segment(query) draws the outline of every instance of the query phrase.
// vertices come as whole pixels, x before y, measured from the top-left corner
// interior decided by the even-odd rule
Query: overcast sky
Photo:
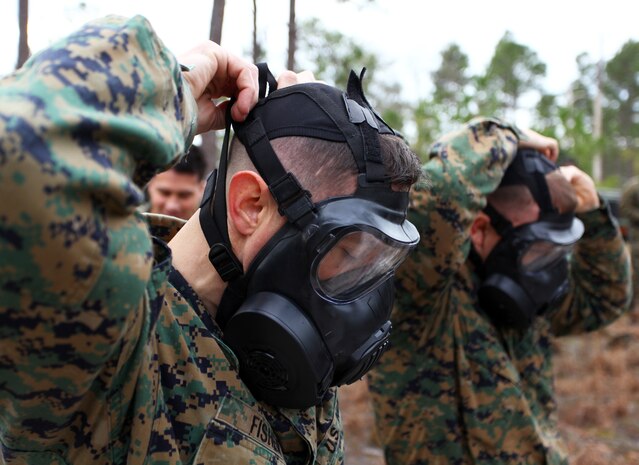
[[[335,29],[356,39],[369,50],[378,52],[390,78],[402,84],[407,98],[427,95],[430,89],[430,72],[439,66],[441,49],[455,41],[469,57],[471,72],[478,73],[484,70],[499,40],[508,29],[513,33],[515,40],[531,47],[548,66],[544,87],[552,93],[563,93],[577,74],[575,60],[578,53],[587,52],[594,58],[611,58],[628,39],[639,40],[639,3],[635,0],[537,0],[533,2],[506,0],[461,1],[449,0],[432,1],[382,0],[352,0],[345,4],[332,0],[297,0],[297,21],[317,16],[327,29]],[[125,15],[142,14],[148,18],[169,48],[178,54],[208,36],[213,0],[30,0],[29,40],[32,50],[36,51],[76,29],[87,20],[111,13]],[[288,0],[257,0],[259,20],[259,37],[266,45],[268,62],[275,72],[282,70],[286,60]],[[236,53],[249,57],[252,34],[252,0],[227,0],[222,43]],[[0,37],[3,48],[0,57],[0,75],[10,72],[15,65],[17,53],[17,0],[0,0]]]

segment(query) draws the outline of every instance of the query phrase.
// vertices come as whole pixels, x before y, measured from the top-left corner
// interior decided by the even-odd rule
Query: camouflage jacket
[[[532,327],[524,331],[497,329],[478,306],[476,295],[479,281],[468,258],[470,248],[469,231],[474,217],[485,206],[487,194],[495,190],[517,149],[519,131],[496,120],[475,119],[460,131],[446,136],[432,147],[429,161],[424,167],[427,180],[414,189],[409,216],[420,230],[421,242],[417,249],[399,269],[397,281],[397,301],[393,316],[395,328],[391,346],[369,378],[380,440],[384,446],[388,464],[562,464],[567,462],[566,453],[558,434],[551,365],[551,337],[593,330],[617,318],[628,307],[629,287],[628,258],[619,232],[605,207],[579,216],[587,229],[571,257],[570,290],[565,300],[536,319]]]
[[[635,176],[626,182],[623,186],[620,199],[620,216],[628,221],[629,225],[631,228],[630,235],[630,239],[634,241],[639,241],[639,176]]]
[[[623,185],[620,200],[619,209],[620,219],[622,223],[627,229],[627,235],[631,255],[633,274],[632,272],[633,290],[633,305],[635,308],[639,299],[639,176],[634,176]]]
[[[19,72],[0,80],[0,240],[0,463],[59,464],[225,464],[342,463],[343,449],[342,429],[334,390],[321,405],[306,410],[278,409],[257,402],[238,376],[236,356],[221,342],[220,332],[187,283],[172,269],[169,249],[161,239],[177,229],[162,216],[155,219],[152,239],[146,219],[135,208],[144,200],[140,187],[156,172],[168,166],[188,146],[197,110],[174,57],[165,49],[144,18],[125,19],[112,17],[87,25],[77,33],[33,57]]]

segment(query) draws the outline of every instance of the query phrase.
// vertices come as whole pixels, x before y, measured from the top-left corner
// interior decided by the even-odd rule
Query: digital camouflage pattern
[[[398,271],[396,305],[393,315],[392,346],[369,376],[379,439],[383,443],[387,464],[567,464],[566,452],[558,434],[551,365],[551,338],[595,329],[617,318],[627,307],[629,280],[628,257],[616,226],[605,208],[579,215],[587,229],[571,257],[570,292],[561,304],[549,310],[526,331],[498,330],[476,304],[479,281],[467,259],[470,248],[469,232],[473,219],[485,205],[487,195],[495,189],[516,152],[520,134],[517,129],[495,120],[477,118],[460,130],[444,137],[431,147],[430,160],[424,166],[426,180],[418,185],[412,194],[409,218],[420,230],[421,241],[416,252],[410,255]]]
[[[167,167],[190,143],[196,107],[174,57],[167,51],[144,18],[125,19],[112,17],[89,24],[77,33],[33,57],[22,69],[0,82],[0,234],[0,464],[62,464],[275,464],[342,463],[344,438],[334,389],[320,406],[304,410],[277,409],[257,402],[238,376],[236,356],[221,342],[218,328],[185,281],[171,266],[170,252],[165,242],[181,225],[166,217],[154,217],[150,235],[147,221],[135,208],[144,201],[140,187],[156,172]]]
[[[625,183],[622,189],[620,201],[620,215],[626,222],[628,229],[628,240],[631,251],[633,275],[633,300],[636,306],[639,291],[639,176],[635,176]]]

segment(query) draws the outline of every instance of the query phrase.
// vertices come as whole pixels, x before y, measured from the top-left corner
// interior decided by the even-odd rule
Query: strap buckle
[[[289,172],[284,176],[272,183],[269,188],[274,197],[278,203],[278,210],[280,214],[284,216],[291,222],[297,225],[298,221],[314,210],[310,192],[302,188],[298,181],[293,174]]]
[[[232,252],[230,252],[225,244],[221,243],[216,243],[209,250],[208,258],[215,268],[223,281],[228,282],[240,277],[243,273],[243,269],[242,265]]]

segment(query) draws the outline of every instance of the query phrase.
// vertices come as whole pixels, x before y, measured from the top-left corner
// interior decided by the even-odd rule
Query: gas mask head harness
[[[396,134],[373,110],[364,96],[360,78],[351,71],[347,93],[321,83],[300,84],[273,91],[277,82],[263,64],[260,69],[260,99],[244,123],[232,122],[233,129],[260,175],[265,181],[287,223],[262,247],[245,272],[232,251],[227,228],[225,188],[228,162],[229,130],[227,126],[217,178],[213,174],[208,182],[200,212],[201,227],[210,247],[209,257],[222,279],[228,282],[215,318],[222,329],[224,341],[238,356],[240,375],[257,399],[282,407],[305,408],[320,403],[329,387],[350,383],[362,377],[386,348],[391,327],[389,317],[393,302],[393,276],[396,268],[419,239],[418,231],[406,218],[408,192],[393,191],[380,154],[379,134]],[[287,136],[302,136],[344,143],[352,153],[358,170],[356,191],[352,194],[334,197],[315,203],[293,174],[285,171],[269,140]],[[314,153],[298,153],[295,165],[303,169],[305,159]],[[267,83],[272,91],[266,96]]]
[[[525,329],[531,325],[536,315],[541,314],[548,306],[565,294],[568,288],[568,256],[573,246],[580,238],[585,230],[583,224],[572,212],[560,214],[553,205],[545,175],[558,168],[542,154],[532,149],[523,149],[518,151],[512,163],[507,169],[499,187],[518,185],[526,185],[540,209],[538,221],[515,227],[489,203],[484,210],[501,239],[483,263],[475,256],[482,281],[478,293],[480,305],[497,326]]]

